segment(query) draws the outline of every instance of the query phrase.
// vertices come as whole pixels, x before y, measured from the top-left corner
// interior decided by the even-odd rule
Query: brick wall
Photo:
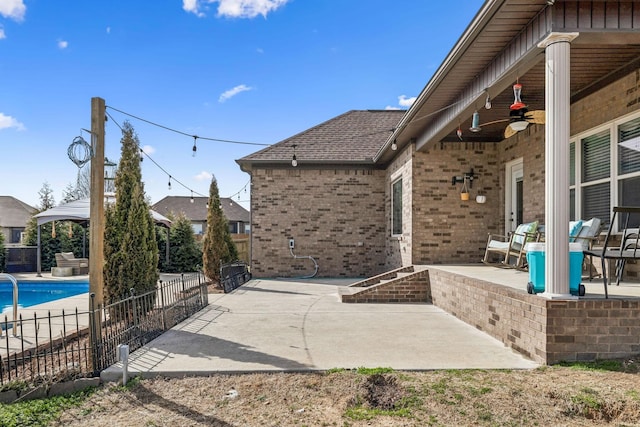
[[[640,68],[630,74],[587,97],[571,105],[571,135],[578,134],[623,116],[630,113],[638,111],[640,107]]]
[[[489,232],[499,232],[500,203],[499,164],[499,145],[492,143],[447,143],[437,145],[425,152],[414,152],[413,181],[413,238],[412,255],[413,263],[418,264],[479,262],[483,256]],[[461,176],[472,169],[478,177],[473,183],[468,202],[460,199],[461,184],[452,185],[452,176]],[[487,202],[483,204],[476,203],[475,199],[478,194],[486,195]]]
[[[528,294],[524,291],[441,270],[429,268],[429,278],[433,304],[499,340],[509,347],[539,363],[552,364],[562,361],[573,361],[620,358],[640,354],[640,300],[587,299],[563,301],[551,300]]]
[[[535,125],[531,124],[523,131],[519,132],[514,136],[500,143],[499,168],[499,177],[501,192],[500,197],[502,209],[504,208],[505,198],[506,179],[505,168],[507,163],[520,158],[523,160],[523,222],[539,221],[544,224],[545,210],[545,129],[543,125]],[[504,231],[505,214],[503,209],[499,215],[501,222],[500,230]]]
[[[543,363],[547,362],[546,339],[547,320],[545,310],[546,300],[509,287],[455,274],[435,268],[430,268],[429,272],[432,300],[434,304],[465,322],[503,342],[504,344],[536,362]]]
[[[342,295],[342,302],[347,303],[425,303],[431,301],[431,295],[429,281],[429,273],[426,269],[402,278],[392,280],[391,282],[372,285],[354,294],[346,294]]]
[[[547,334],[548,338],[547,351],[548,355],[547,360],[549,364],[565,361],[605,359],[628,357],[640,353],[640,300],[607,300],[547,301]]]
[[[300,277],[313,273],[313,263],[309,260],[293,259],[289,250],[288,242],[290,238],[295,239],[295,255],[314,257],[319,265],[318,277],[357,277],[374,275],[383,271],[385,263],[384,251],[385,221],[385,171],[369,169],[299,169],[254,169],[252,173],[251,209],[252,213],[252,274],[256,277]]]
[[[409,144],[394,160],[389,166],[386,171],[385,202],[385,222],[386,226],[385,233],[385,242],[386,270],[392,269],[413,264],[412,255],[413,227],[412,221],[414,200],[412,192],[413,184],[413,179],[412,174],[415,148],[413,144]],[[402,189],[402,204],[403,202],[402,218],[403,232],[401,236],[391,236],[391,185],[398,179],[402,179],[403,184]]]

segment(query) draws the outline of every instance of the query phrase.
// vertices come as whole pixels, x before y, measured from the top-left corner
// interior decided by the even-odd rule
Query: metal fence
[[[15,323],[6,316],[0,324],[2,331],[0,350],[0,385],[18,381],[30,384],[49,383],[83,377],[98,376],[100,371],[116,362],[116,349],[119,344],[129,344],[130,351],[134,351],[172,327],[208,305],[207,283],[199,272],[159,283],[155,290],[139,295],[132,294],[128,298],[109,305],[95,307],[91,296],[89,310],[83,311],[76,309],[70,313],[62,311],[60,315],[35,316],[24,319],[21,314]]]
[[[228,293],[239,287],[251,279],[251,273],[249,272],[248,265],[240,260],[232,263],[223,264],[220,269],[220,279],[221,285],[225,293]]]

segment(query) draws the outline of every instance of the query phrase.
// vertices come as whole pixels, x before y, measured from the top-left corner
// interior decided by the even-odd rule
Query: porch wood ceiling
[[[545,51],[536,45],[551,32],[578,32],[579,36],[571,44],[571,78],[570,87],[572,103],[594,92],[620,77],[640,67],[640,1],[610,1],[604,2],[556,0],[554,5],[548,5],[546,0],[488,0],[444,62],[421,93],[414,106],[407,113],[390,139],[396,139],[400,147],[415,139],[418,150],[440,142],[461,142],[455,133],[459,126],[463,130],[462,142],[502,142],[508,121],[482,126],[482,131],[475,133],[470,131],[472,114],[477,108],[482,124],[509,118],[509,107],[514,101],[512,86],[517,80],[523,85],[522,100],[530,110],[545,110]],[[388,145],[379,152],[377,160],[384,163],[392,158]],[[484,108],[487,92],[492,99],[491,111]]]

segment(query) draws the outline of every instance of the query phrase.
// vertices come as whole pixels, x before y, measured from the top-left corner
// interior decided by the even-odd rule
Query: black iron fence
[[[225,293],[228,293],[239,287],[251,279],[251,275],[247,264],[241,261],[237,261],[233,263],[223,264],[220,269],[220,279],[221,285]]]
[[[78,378],[97,376],[99,372],[117,361],[116,349],[119,344],[129,344],[130,351],[134,351],[172,327],[208,305],[207,283],[199,272],[159,283],[155,290],[139,295],[131,294],[128,298],[109,305],[96,307],[91,296],[88,311],[75,310],[54,315],[38,316],[35,312],[33,317],[26,318],[21,315],[15,321],[4,316],[4,321],[0,322],[2,330],[0,349],[0,387],[16,381],[34,385]]]

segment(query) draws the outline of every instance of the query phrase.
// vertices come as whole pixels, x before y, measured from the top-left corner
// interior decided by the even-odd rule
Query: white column
[[[546,84],[545,103],[546,115],[545,138],[545,250],[545,291],[541,296],[552,299],[570,299],[569,278],[569,150],[570,124],[570,43],[579,33],[552,33],[537,46],[545,49],[546,59]]]

